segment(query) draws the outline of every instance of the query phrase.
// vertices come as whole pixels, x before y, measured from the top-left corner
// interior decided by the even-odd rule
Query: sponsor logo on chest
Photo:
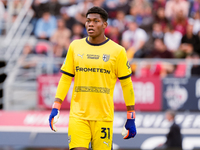
[[[87,54],[87,59],[99,59],[100,56],[99,55],[91,54]]]

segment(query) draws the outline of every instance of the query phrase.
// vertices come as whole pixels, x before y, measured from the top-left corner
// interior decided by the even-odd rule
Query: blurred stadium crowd
[[[199,140],[199,115],[194,113],[190,115],[190,111],[200,111],[200,79],[198,78],[200,75],[200,0],[33,0],[29,10],[34,14],[29,23],[33,27],[30,36],[25,45],[16,47],[16,39],[10,40],[5,50],[21,48],[20,52],[21,57],[8,57],[8,60],[0,60],[0,109],[9,110],[38,110],[51,107],[54,100],[58,76],[53,77],[41,76],[47,72],[42,72],[43,67],[48,68],[48,65],[52,65],[54,75],[58,74],[61,66],[67,53],[69,45],[73,40],[82,38],[88,36],[84,26],[86,19],[85,15],[88,9],[95,5],[103,8],[109,13],[108,26],[105,31],[106,36],[117,43],[125,47],[133,74],[137,108],[142,110],[139,119],[141,131],[155,131],[151,129],[165,129],[162,125],[160,119],[161,112],[169,108],[174,108],[182,111],[186,110],[186,114],[179,114],[183,121],[182,126],[186,131],[184,135],[189,142],[185,141],[185,146],[194,146]],[[2,37],[6,37],[10,29],[23,9],[26,2],[31,0],[0,0],[0,41],[2,46],[4,41]],[[43,123],[40,118],[45,118],[46,114],[38,116],[31,111],[27,118],[36,128]],[[141,147],[142,143],[148,139],[154,136],[154,133],[145,135],[142,133],[136,142],[128,145],[137,147]],[[12,137],[7,141],[5,134],[1,134],[0,139],[0,145],[4,145],[8,142],[15,142],[24,138],[16,138],[9,132]],[[116,94],[115,105],[122,106],[123,95],[118,86]],[[33,143],[34,139],[42,137],[31,133],[30,138],[28,142],[30,145],[37,144],[41,146],[41,141],[37,139],[38,143]],[[44,139],[50,144],[55,144],[54,142],[50,142],[46,139],[55,139],[45,133]],[[144,78],[145,80],[136,79],[135,77],[155,77],[160,80],[150,80],[150,78]],[[1,68],[1,63],[9,68],[6,74]],[[189,77],[191,76],[197,76],[197,78],[169,78],[164,77]],[[26,127],[23,116],[19,119],[22,125]],[[70,105],[69,100],[65,100],[67,108]],[[27,146],[27,136],[22,143]],[[149,118],[149,112],[142,113],[147,110],[153,112]],[[3,83],[6,77],[8,80],[3,87]],[[20,64],[15,69],[14,64]],[[16,137],[20,137],[16,127],[17,133]],[[49,150],[47,147],[39,150]],[[115,139],[117,144],[122,142]],[[121,122],[121,115],[117,120]],[[17,62],[22,59],[22,64]],[[64,123],[69,120],[64,118]],[[10,21],[10,27],[6,24]],[[55,142],[66,140],[60,136],[63,139]],[[10,66],[8,61],[12,60]],[[13,47],[8,47],[13,43]],[[0,51],[4,51],[4,46]],[[50,58],[48,62],[45,58]],[[154,114],[154,111],[160,111]],[[25,150],[34,150],[28,148]],[[163,79],[162,83],[159,78]],[[33,83],[37,80],[37,84]],[[114,135],[118,138],[118,134]],[[40,82],[39,77],[42,77]],[[152,145],[152,142],[147,144]],[[15,121],[17,119],[10,119]]]
[[[30,9],[35,13],[30,23],[34,28],[31,35],[37,40],[36,44],[27,43],[24,47],[23,54],[41,54],[46,55],[51,50],[55,58],[63,58],[66,56],[68,47],[71,41],[82,38],[87,36],[87,35],[84,25],[86,19],[85,15],[88,9],[94,6],[99,6],[105,9],[109,15],[108,26],[105,33],[107,37],[124,46],[127,51],[127,56],[130,61],[134,58],[151,58],[174,59],[183,59],[199,61],[200,55],[200,0],[34,0]],[[186,64],[182,63],[175,65],[174,64],[158,62],[153,65],[145,62],[140,70],[140,76],[157,76],[164,77],[172,74],[177,77],[184,77],[186,70]],[[10,3],[6,0],[0,0],[0,27],[6,20],[6,16],[8,9],[12,17],[12,21],[14,22],[25,1],[26,0],[13,0],[13,3]],[[200,65],[193,65],[191,71],[191,75],[200,75]],[[136,72],[137,66],[134,62],[131,66],[133,74]],[[6,34],[5,30],[0,30],[0,34],[2,35]],[[28,64],[23,67],[31,67],[35,64]]]

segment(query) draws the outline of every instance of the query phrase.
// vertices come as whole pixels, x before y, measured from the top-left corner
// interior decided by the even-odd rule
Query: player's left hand
[[[122,135],[124,139],[127,139],[135,137],[136,133],[137,134],[135,123],[135,111],[128,111],[127,114],[127,120],[124,127],[123,126]]]
[[[51,129],[56,132],[57,130],[57,129],[54,124],[58,121],[59,117],[59,110],[57,108],[53,108],[49,117],[49,124]]]

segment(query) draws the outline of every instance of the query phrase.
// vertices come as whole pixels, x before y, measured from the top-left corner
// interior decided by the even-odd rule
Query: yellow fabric
[[[91,145],[93,150],[111,150],[112,145],[113,127],[113,122],[111,121],[101,121],[85,120],[73,117],[70,117],[69,119],[68,134],[69,149],[71,149],[77,147],[84,147],[88,149],[90,141],[91,141]]]
[[[62,100],[63,101],[64,100],[69,89],[71,84],[72,79],[73,78],[67,75],[63,74],[62,75],[59,82],[57,89],[56,95],[55,98],[58,98]]]
[[[126,106],[135,105],[135,99],[133,87],[131,77],[127,78],[123,80],[120,80],[121,86],[122,86],[123,94]]]
[[[111,40],[107,39],[107,41],[102,44],[94,45],[90,43],[85,38],[78,40],[74,40],[70,45],[66,59],[62,67],[61,68],[61,72],[70,76],[74,76],[74,85],[71,102],[70,111],[70,116],[77,117],[82,119],[91,120],[97,120],[112,121],[114,116],[113,92],[117,78],[122,79],[128,78],[131,74],[131,70],[127,58],[125,49]]]
[[[126,52],[128,60],[131,61],[134,57],[135,51],[134,47],[130,47],[132,48],[129,48]],[[133,64],[130,64],[132,72],[135,72],[137,67],[136,63],[131,63]]]

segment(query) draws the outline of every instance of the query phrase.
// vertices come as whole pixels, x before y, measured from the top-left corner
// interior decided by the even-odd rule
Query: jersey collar
[[[100,46],[108,42],[109,40],[109,38],[108,38],[103,42],[98,44],[94,44],[88,41],[88,37],[86,37],[86,42],[91,45],[94,46]]]

